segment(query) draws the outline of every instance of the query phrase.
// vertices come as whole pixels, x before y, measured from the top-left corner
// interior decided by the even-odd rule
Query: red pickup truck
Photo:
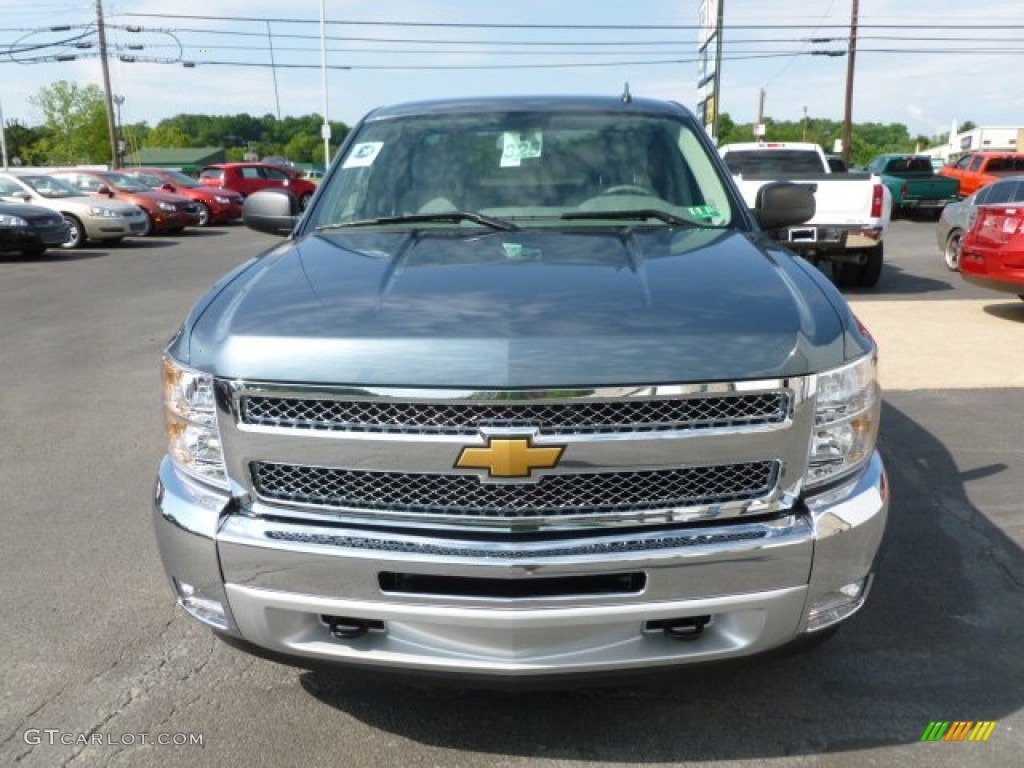
[[[945,166],[938,171],[941,175],[960,180],[959,194],[961,198],[967,197],[988,184],[1008,175],[1024,173],[1024,153],[1008,152],[976,152],[964,156],[953,163]]]

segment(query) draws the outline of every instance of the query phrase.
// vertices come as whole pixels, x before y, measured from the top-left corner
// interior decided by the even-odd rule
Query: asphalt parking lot
[[[695,765],[838,766],[1012,766],[1024,755],[1024,517],[1024,452],[1020,439],[1024,399],[1024,301],[970,287],[943,266],[931,222],[900,220],[893,224],[886,247],[887,265],[878,288],[848,295],[880,344],[885,397],[881,441],[894,499],[875,586],[867,607],[829,643],[806,653],[578,689],[512,692],[444,688],[351,674],[315,675],[245,656],[217,642],[175,608],[157,556],[149,514],[155,468],[164,448],[158,365],[160,351],[194,300],[218,276],[275,241],[238,226],[189,231],[177,238],[149,238],[117,247],[54,252],[41,259],[0,256],[0,483],[3,529],[0,539],[0,680],[0,765],[37,766],[464,766]],[[996,721],[985,743],[920,742],[927,725],[936,720]]]

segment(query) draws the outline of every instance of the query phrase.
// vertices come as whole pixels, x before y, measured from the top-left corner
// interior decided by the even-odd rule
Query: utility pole
[[[270,21],[267,19],[266,24],[272,70],[274,88],[276,111],[277,120],[281,122],[281,115],[276,68],[275,55],[271,30]]]
[[[714,78],[714,98],[713,135],[717,144],[719,138],[719,116],[721,109],[721,74],[723,47],[724,19],[724,0],[718,0],[716,24],[717,33],[716,38],[716,60]]]
[[[3,169],[5,172],[9,170],[8,161],[8,156],[2,105],[0,105],[0,150],[2,150],[2,157]]]
[[[851,163],[852,141],[852,108],[858,19],[858,12],[859,0],[852,0],[850,37],[847,56],[848,62],[845,101],[845,111],[844,115],[842,156],[847,163]]]
[[[107,50],[102,0],[96,0],[97,23],[101,62],[110,146],[111,150],[111,166],[114,170],[119,168],[117,138],[107,56]]]

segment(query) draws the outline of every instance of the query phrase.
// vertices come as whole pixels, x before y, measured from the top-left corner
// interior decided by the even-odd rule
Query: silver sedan
[[[960,249],[963,239],[973,224],[976,217],[978,207],[986,204],[1024,202],[1024,175],[1006,177],[986,186],[961,201],[946,205],[941,214],[936,229],[937,244],[949,269],[955,271],[959,270]]]

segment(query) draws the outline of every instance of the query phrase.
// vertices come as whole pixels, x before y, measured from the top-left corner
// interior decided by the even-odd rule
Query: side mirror
[[[754,209],[754,214],[762,228],[770,231],[804,223],[815,215],[816,207],[813,188],[807,185],[788,182],[774,182],[763,185],[758,192]]]
[[[172,193],[176,191],[176,189],[174,185],[168,182],[169,183],[164,183],[160,188],[164,190]]]
[[[297,196],[289,190],[281,189],[269,189],[256,192],[246,197],[242,206],[242,219],[246,226],[257,231],[275,235],[288,235],[293,229],[300,219],[301,209]]]
[[[97,194],[105,195],[109,197],[113,197],[113,193],[110,188],[105,185],[100,185],[95,191],[96,195]]]

